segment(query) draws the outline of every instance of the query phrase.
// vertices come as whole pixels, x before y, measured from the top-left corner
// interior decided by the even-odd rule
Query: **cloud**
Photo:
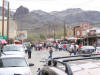
[[[100,12],[100,7],[99,9],[100,5],[99,2],[100,4],[100,0],[7,0],[10,2],[10,6],[12,9],[16,9],[17,8],[21,5],[22,5],[30,9],[31,10],[40,10],[38,9],[43,10],[48,12],[53,11],[59,11],[64,10],[70,8],[81,8],[87,10],[99,10]]]

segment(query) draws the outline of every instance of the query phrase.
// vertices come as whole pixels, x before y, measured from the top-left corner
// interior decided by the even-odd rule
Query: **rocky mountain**
[[[4,9],[5,16],[7,17],[8,13],[8,10],[6,9]],[[10,17],[13,17],[14,13],[13,11],[10,11]],[[2,7],[0,7],[0,16],[2,16]]]
[[[14,15],[14,18],[19,19],[20,19],[29,13],[29,12],[28,8],[26,8],[22,6],[20,6],[16,11]]]
[[[100,12],[98,11],[85,11],[79,8],[69,9],[62,11],[58,11],[60,12],[56,11],[48,13],[41,10],[36,10],[29,12],[29,11],[26,7],[20,6],[22,7],[19,7],[16,11],[14,15],[14,17],[16,20],[18,25],[18,29],[21,30],[27,30],[31,32],[34,31],[32,32],[36,32],[47,31],[45,30],[50,29],[52,30],[54,25],[55,25],[57,30],[62,29],[64,24],[64,22],[65,20],[67,24],[71,24],[75,25],[81,22],[88,22],[92,24],[96,24],[95,23],[99,24],[100,22]]]

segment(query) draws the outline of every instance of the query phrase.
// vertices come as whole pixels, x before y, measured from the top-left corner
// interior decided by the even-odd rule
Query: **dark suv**
[[[42,69],[39,69],[38,75],[99,75],[100,73],[100,59],[99,61],[100,57],[100,54],[95,54],[89,55],[86,54],[84,55],[71,56],[59,57],[48,60],[48,62],[45,66],[44,65]]]

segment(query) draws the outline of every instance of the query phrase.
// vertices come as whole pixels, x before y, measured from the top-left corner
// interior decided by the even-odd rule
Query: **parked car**
[[[23,47],[23,45],[10,44],[5,46],[4,47],[2,50],[5,55],[23,55],[21,56],[25,57],[25,51]]]
[[[27,52],[27,46],[23,44],[24,45],[22,45],[25,51],[26,54]]]
[[[96,51],[93,53],[100,54],[100,47],[96,47]]]
[[[38,73],[38,75],[99,75],[100,73],[100,55],[94,55],[96,54],[92,55],[87,55],[90,57],[84,57],[84,55],[70,56],[63,57],[59,57],[48,60],[47,64],[42,67],[44,68],[39,68]]]
[[[0,75],[33,75],[29,67],[29,66],[33,66],[35,64],[28,64],[25,59],[25,58],[19,55],[5,55],[7,56],[4,55],[0,57]]]
[[[66,41],[62,41],[60,44],[62,45],[67,44],[69,43]]]
[[[79,51],[78,49],[78,54],[90,54],[94,52],[95,51],[95,47],[91,46],[82,46],[82,47]]]

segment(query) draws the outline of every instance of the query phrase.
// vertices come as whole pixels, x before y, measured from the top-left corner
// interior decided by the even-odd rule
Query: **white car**
[[[33,66],[35,64],[32,64],[28,65],[24,57],[17,55],[9,55],[5,56],[5,55],[1,57],[0,58],[0,75],[32,75],[32,73],[29,67],[29,66]]]
[[[95,47],[91,46],[82,46],[82,48],[77,52],[80,54],[90,54],[94,52],[95,51]]]
[[[25,51],[23,47],[23,45],[10,44],[10,45],[3,46],[5,47],[2,49],[2,50],[5,55],[23,55],[21,56],[25,57]]]
[[[96,51],[95,52],[96,54],[100,54],[100,47],[96,47]]]

